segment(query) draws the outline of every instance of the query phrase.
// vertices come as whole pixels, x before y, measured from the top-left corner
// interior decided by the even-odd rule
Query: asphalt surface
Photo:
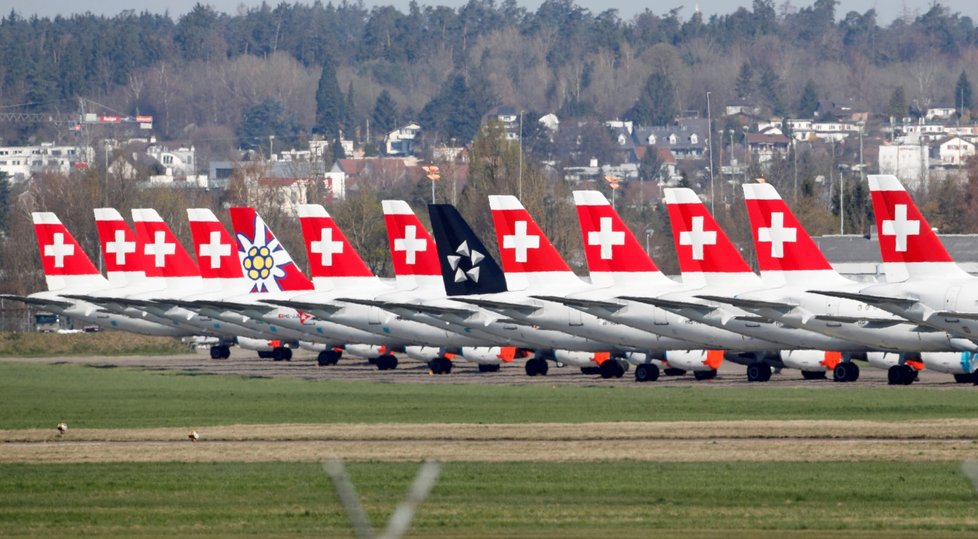
[[[194,373],[229,374],[253,377],[288,377],[315,380],[355,380],[394,383],[560,384],[591,386],[641,385],[651,388],[666,386],[680,387],[687,386],[727,387],[736,386],[767,387],[820,387],[829,388],[866,385],[887,385],[887,372],[860,362],[860,380],[850,383],[834,383],[830,372],[826,380],[804,380],[799,371],[786,369],[772,375],[770,382],[752,383],[747,381],[744,366],[724,361],[715,380],[696,381],[691,374],[681,376],[662,376],[655,382],[639,383],[634,380],[634,366],[620,379],[604,379],[597,375],[583,375],[578,368],[570,366],[558,367],[551,363],[547,376],[527,377],[522,358],[503,365],[498,372],[480,373],[477,364],[457,359],[450,374],[433,375],[424,363],[401,355],[396,370],[380,371],[364,359],[345,355],[333,366],[317,366],[315,353],[297,351],[291,361],[277,361],[257,358],[257,353],[233,347],[230,359],[211,360],[206,349],[179,355],[167,356],[40,358],[5,358],[0,361],[15,361],[57,363],[61,362],[135,367],[153,370],[175,370]],[[950,375],[924,370],[912,387],[961,387]]]

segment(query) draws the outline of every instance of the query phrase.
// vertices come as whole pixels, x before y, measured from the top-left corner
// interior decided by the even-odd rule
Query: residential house
[[[69,174],[72,170],[87,168],[88,164],[94,159],[94,150],[90,147],[84,147],[56,145],[52,143],[43,143],[38,145],[24,146],[0,146],[0,172],[6,173],[7,178],[14,183],[25,181],[42,172],[53,172],[61,174]]]
[[[418,125],[413,123],[408,125],[401,127],[387,134],[385,138],[385,153],[390,156],[409,156],[414,154],[417,146],[420,142],[419,135],[422,128]]]
[[[508,105],[503,105],[496,108],[488,113],[485,119],[494,118],[501,123],[506,133],[507,140],[515,141],[519,139],[520,135],[520,127],[521,113],[516,107]]]
[[[825,120],[833,119],[840,122],[847,123],[866,123],[869,118],[868,108],[858,104],[851,99],[837,101],[831,100],[820,100],[815,111],[815,117]]]
[[[955,136],[950,136],[937,141],[933,145],[931,151],[931,155],[934,165],[949,167],[961,167],[969,158],[975,154],[975,144],[962,138]]]
[[[759,133],[746,133],[746,142],[749,150],[754,159],[759,163],[764,163],[773,159],[775,155],[784,155],[788,153],[789,146],[792,141],[778,130]]]
[[[650,127],[636,126],[633,131],[633,138],[636,145],[660,146],[668,148],[677,160],[694,160],[706,158],[709,129],[707,119],[682,119],[669,126],[656,126]]]
[[[945,121],[955,117],[957,113],[957,109],[953,107],[933,107],[927,109],[924,117],[926,121]]]

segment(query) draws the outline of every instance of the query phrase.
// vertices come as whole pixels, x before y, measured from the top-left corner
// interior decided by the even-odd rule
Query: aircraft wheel
[[[962,373],[960,374],[955,374],[953,375],[955,382],[960,384],[973,383],[974,379],[972,374],[966,374]]]
[[[288,348],[283,348],[283,351],[282,356],[285,361],[291,361],[293,356],[293,352],[292,349]]]
[[[888,369],[888,385],[909,385],[914,381],[916,373],[911,367],[904,365],[894,365]]]
[[[453,366],[453,362],[445,357],[440,358],[442,365],[442,374],[450,374],[452,370]]]
[[[808,380],[819,380],[828,378],[825,371],[802,371],[803,379]]]
[[[715,369],[710,370],[702,371],[694,371],[694,379],[701,381],[713,379],[716,377],[717,373]]]
[[[587,375],[596,375],[601,374],[600,367],[581,367],[580,369],[582,374]]]
[[[852,375],[850,371],[851,367],[856,366],[849,362],[839,362],[833,370],[833,380],[837,382],[845,382],[852,381],[850,379]],[[858,377],[858,369],[857,371],[856,377]]]
[[[215,360],[220,358],[220,346],[211,346],[210,349],[210,358]]]
[[[645,382],[656,381],[659,376],[659,368],[653,364],[641,364],[636,367],[635,376],[636,381],[641,382]]]
[[[258,351],[257,354],[259,358],[264,359],[273,359],[274,355],[272,351]]]
[[[848,372],[848,376],[846,380],[848,382],[854,382],[858,380],[860,375],[860,369],[858,365],[850,362]]]
[[[599,365],[600,373],[601,377],[605,379],[609,379],[615,377],[619,377],[623,374],[617,374],[620,367],[615,361],[611,360],[607,360]]]
[[[686,374],[686,371],[682,369],[674,368],[671,367],[664,369],[663,373],[667,376],[682,376]]]
[[[771,368],[767,363],[761,362],[755,362],[747,365],[747,378],[749,382],[764,382],[769,380],[771,375]]]

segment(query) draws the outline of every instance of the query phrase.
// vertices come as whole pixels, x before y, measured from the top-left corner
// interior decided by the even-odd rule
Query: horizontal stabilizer
[[[534,295],[530,296],[538,299],[562,304],[571,307],[585,310],[594,309],[599,309],[608,311],[613,313],[618,311],[626,306],[618,302],[573,298],[569,298],[557,296],[539,295]]]
[[[966,312],[944,311],[939,311],[935,315],[945,318],[952,318],[970,320],[978,320],[978,312]]]
[[[817,290],[809,290],[808,292],[825,296],[854,300],[873,305],[883,305],[885,304],[897,306],[903,308],[908,308],[914,306],[919,301],[908,298],[899,298],[848,292]]]
[[[252,312],[267,313],[275,308],[258,303],[253,303],[235,302],[223,300],[198,300],[192,302],[197,308],[204,307],[214,308],[223,310],[239,312]]]
[[[710,295],[699,295],[695,297],[710,301],[727,304],[749,310],[756,309],[772,309],[785,312],[788,312],[798,307],[796,305],[779,302],[764,301],[740,298],[735,298]]]
[[[741,322],[759,324],[773,324],[774,322],[768,318],[757,316],[737,316],[733,319]]]
[[[47,306],[51,306],[59,308],[68,308],[74,305],[72,302],[57,300],[56,299],[40,298],[7,294],[0,294],[0,299],[4,299],[22,302],[30,305]]]
[[[815,319],[828,322],[835,322],[849,324],[865,323],[870,324],[877,328],[890,326],[904,323],[907,321],[890,318],[860,317],[833,315],[816,315]]]
[[[649,297],[625,296],[618,296],[622,299],[633,301],[650,305],[671,311],[684,310],[692,310],[700,313],[707,314],[716,310],[716,307],[714,307],[698,303],[680,301]]]
[[[540,307],[532,305],[521,304],[490,300],[458,297],[452,300],[478,306],[490,310],[503,313],[507,312],[528,315],[538,311]]]

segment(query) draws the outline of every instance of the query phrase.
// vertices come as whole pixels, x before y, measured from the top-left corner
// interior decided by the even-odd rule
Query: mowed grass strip
[[[3,362],[0,366],[0,429],[52,428],[61,420],[76,428],[110,428],[201,427],[211,425],[305,423],[546,423],[628,421],[685,421],[761,419],[859,419],[893,421],[921,419],[974,417],[974,387],[931,389],[920,387],[854,386],[827,391],[814,388],[771,388],[760,385],[740,388],[699,387],[669,388],[647,384],[622,387],[583,387],[539,385],[409,384],[245,378],[237,375],[198,375],[119,368],[99,368],[77,365],[45,365]]]
[[[978,534],[978,499],[957,465],[929,463],[660,463],[608,461],[592,463],[447,463],[440,480],[415,519],[412,536],[537,537],[638,537],[654,535],[798,536],[823,536],[827,533],[855,536],[937,536]],[[184,464],[150,464],[0,465],[0,535],[66,536],[309,535],[340,537],[351,535],[344,512],[320,463],[252,463]],[[375,528],[381,528],[417,471],[417,463],[360,462],[346,465]]]
[[[0,332],[0,357],[48,357],[89,356],[153,355],[162,355],[186,353],[189,349],[176,338],[148,336],[116,331],[98,331],[100,332],[67,334],[23,332]]]

